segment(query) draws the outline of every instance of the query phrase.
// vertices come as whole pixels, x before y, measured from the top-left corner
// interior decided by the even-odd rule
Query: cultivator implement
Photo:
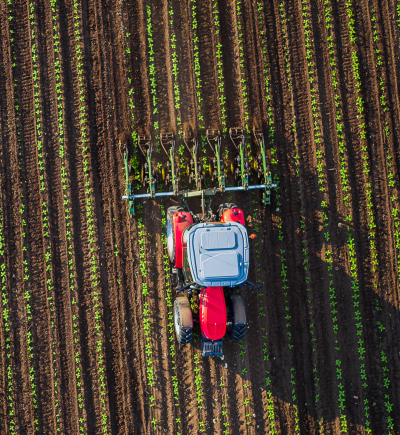
[[[172,190],[174,195],[177,195],[178,193],[179,178],[175,171],[175,137],[173,133],[169,133],[165,134],[161,134],[160,140],[163,149],[169,159],[166,165],[166,171],[163,167],[162,170],[163,178],[166,184],[172,183]]]
[[[259,150],[257,157],[257,168],[256,168],[259,181],[266,185],[272,185],[272,180],[271,173],[267,164],[267,159],[266,155],[265,146],[264,135],[262,131],[257,129],[253,128],[253,132],[255,140],[258,146]],[[271,193],[270,188],[264,190],[263,201],[264,205],[270,205],[270,197]]]
[[[249,165],[247,155],[247,151],[245,145],[245,136],[243,128],[229,128],[229,135],[233,144],[238,152],[238,154],[235,160],[236,162],[236,167],[234,173],[235,179],[241,178],[241,185],[246,189],[249,185]]]
[[[138,145],[146,160],[145,164],[142,166],[141,173],[141,179],[144,186],[148,185],[148,189],[150,197],[154,197],[156,188],[156,176],[155,169],[153,165],[151,160],[152,160],[151,156],[152,152],[152,145],[151,138],[138,135]]]
[[[202,173],[202,166],[198,159],[197,155],[198,147],[198,142],[196,138],[192,137],[186,141],[186,135],[184,132],[183,136],[183,140],[191,156],[190,164],[189,168],[189,183],[194,182],[195,187],[198,192],[202,189],[202,184],[204,180],[204,176]]]
[[[173,133],[162,134],[160,138],[162,147],[168,158],[168,162],[161,171],[165,184],[172,184],[172,189],[165,192],[156,192],[156,173],[155,166],[152,162],[152,143],[150,138],[143,136],[138,136],[138,145],[145,158],[145,162],[141,169],[141,179],[143,186],[147,187],[147,192],[137,194],[132,191],[132,184],[129,177],[130,171],[130,166],[127,146],[120,148],[124,160],[126,179],[126,191],[123,199],[129,200],[129,210],[131,216],[135,214],[134,199],[180,196],[184,198],[201,197],[201,204],[204,215],[206,211],[206,205],[205,198],[220,193],[234,191],[241,191],[263,189],[263,204],[270,204],[271,188],[275,188],[277,184],[272,184],[270,172],[268,166],[263,132],[253,129],[255,141],[258,147],[258,153],[254,168],[260,184],[253,185],[249,184],[250,169],[245,142],[245,134],[243,128],[230,128],[229,133],[230,138],[239,154],[235,159],[236,165],[233,171],[235,178],[241,182],[239,186],[226,186],[226,172],[221,153],[222,141],[220,130],[206,130],[206,137],[209,144],[214,153],[211,175],[213,180],[218,180],[217,187],[203,189],[204,177],[203,167],[198,159],[198,142],[196,138],[184,135],[183,140],[191,156],[190,164],[188,168],[189,182],[194,183],[194,189],[182,190],[179,185],[178,169],[175,163],[176,140]]]
[[[126,192],[128,197],[132,195],[132,183],[130,179],[131,166],[129,160],[128,144],[122,144],[120,140],[119,145],[119,149],[124,162],[125,174],[125,180]],[[129,199],[129,211],[130,215],[134,214],[134,208],[133,199]]]
[[[218,187],[224,191],[225,189],[225,185],[226,175],[223,162],[221,158],[221,136],[219,130],[212,130],[208,129],[206,132],[206,137],[209,144],[214,153],[215,157],[214,156],[213,160],[212,181],[218,180]]]

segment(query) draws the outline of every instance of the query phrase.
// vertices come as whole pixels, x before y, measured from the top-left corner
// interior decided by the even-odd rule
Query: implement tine
[[[174,133],[162,133],[160,136],[160,141],[163,149],[167,156],[170,157],[170,155],[166,148],[168,146],[173,148],[173,154],[174,152],[175,142],[175,138]]]
[[[150,148],[151,150],[151,138],[144,135],[138,135],[138,144],[140,149],[145,157],[147,157],[147,149]]]

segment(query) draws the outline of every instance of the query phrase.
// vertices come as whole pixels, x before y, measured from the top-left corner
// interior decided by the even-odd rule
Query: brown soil
[[[77,0],[55,0],[53,7],[50,0],[10,0],[0,4],[0,201],[5,251],[0,250],[0,266],[4,265],[0,310],[0,433],[131,434],[251,434],[344,433],[339,417],[345,415],[348,433],[383,433],[400,433],[399,249],[396,245],[398,226],[400,155],[400,28],[399,3],[393,0],[363,0],[352,4],[354,23],[350,20],[345,1],[190,0]],[[261,192],[224,193],[213,200],[214,211],[221,202],[235,202],[245,213],[249,232],[257,232],[257,239],[251,242],[250,281],[263,283],[263,289],[241,288],[249,325],[242,345],[224,340],[224,360],[201,358],[199,326],[194,344],[180,347],[171,332],[164,250],[162,212],[172,205],[183,205],[180,198],[141,201],[143,210],[131,218],[124,200],[125,178],[118,140],[123,136],[141,165],[145,160],[131,138],[132,132],[153,136],[158,185],[164,189],[160,169],[168,161],[158,142],[160,133],[175,132],[178,148],[184,143],[177,130],[198,136],[200,161],[208,165],[214,156],[205,139],[205,128],[221,129],[216,41],[221,41],[228,128],[243,125],[245,105],[241,86],[246,85],[249,126],[262,127],[265,135],[274,124],[274,138],[266,143],[270,157],[275,149],[277,162],[269,166],[280,187],[267,208],[260,204]],[[342,119],[349,192],[347,199],[340,176],[340,143],[337,116]],[[348,233],[354,238],[360,298],[354,305]],[[180,109],[175,108],[171,34],[176,36]],[[198,119],[194,40],[196,33],[201,82],[200,107],[204,120]],[[237,153],[226,133],[222,141],[224,163],[230,168]],[[360,138],[357,99],[363,98],[366,138]],[[375,250],[369,242],[369,202],[376,222]],[[147,27],[148,5],[151,11],[154,57],[150,60]],[[154,110],[149,64],[154,63],[158,114]],[[147,276],[141,274],[139,253],[144,233]],[[353,73],[353,52],[357,52],[361,84],[359,91]],[[319,151],[323,156],[324,193],[318,183]],[[81,113],[86,113],[88,144],[82,144]],[[311,47],[306,47],[303,12],[307,15]],[[332,251],[333,276],[328,275],[327,250]],[[213,19],[217,7],[221,33],[216,36]],[[334,320],[330,290],[334,285],[337,304]],[[338,85],[335,91],[330,57],[334,57]],[[363,175],[363,157],[368,154],[371,172]],[[256,145],[249,134],[249,157],[255,158]],[[37,119],[42,128],[42,153],[38,148]],[[287,268],[287,287],[282,283],[282,255]],[[188,187],[185,164],[180,171],[182,185]],[[364,340],[365,359],[359,360],[359,340]],[[331,30],[327,30],[326,9],[331,8]],[[201,211],[193,198],[187,202],[193,211]],[[38,64],[37,88],[33,79],[34,61]],[[339,392],[344,391],[344,411],[339,408]],[[206,166],[205,186],[214,185]],[[350,24],[355,25],[356,41],[351,43]],[[346,210],[352,210],[352,224],[345,223]],[[191,159],[186,149],[175,161]],[[37,59],[32,52],[32,31],[36,42]],[[88,199],[95,213],[88,222]],[[55,51],[54,34],[59,36],[59,54]],[[149,386],[149,369],[154,372],[154,386]],[[147,336],[143,319],[149,319],[150,332]],[[65,152],[60,154],[60,138],[63,134]],[[324,227],[323,212],[328,212],[328,225]],[[202,403],[198,406],[198,387],[202,392]],[[237,183],[228,172],[227,184]],[[48,228],[42,209],[48,209]],[[149,295],[142,294],[143,284],[147,285]],[[62,101],[56,99],[61,85]],[[366,381],[359,373],[365,367]],[[84,58],[78,61],[79,46]],[[196,374],[202,379],[196,388]],[[34,3],[33,19],[29,4]],[[197,28],[193,30],[194,10]]]

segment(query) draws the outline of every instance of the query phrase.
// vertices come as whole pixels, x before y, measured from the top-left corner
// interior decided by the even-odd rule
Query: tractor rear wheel
[[[230,209],[237,208],[237,205],[233,203],[222,203],[224,204],[220,204],[220,205],[218,208],[218,214],[220,220],[222,216],[225,211]]]
[[[174,265],[175,259],[175,246],[173,226],[172,218],[174,213],[184,211],[183,207],[177,206],[173,206],[168,208],[167,213],[166,231],[167,243],[167,247],[168,253],[171,263],[173,263]]]
[[[228,337],[231,341],[241,341],[244,337],[246,329],[246,316],[244,304],[241,295],[234,294],[229,297],[227,301],[227,324],[226,333]]]
[[[193,325],[192,314],[189,301],[187,297],[177,297],[174,302],[174,323],[177,340],[179,344],[186,344],[192,342],[192,333]]]

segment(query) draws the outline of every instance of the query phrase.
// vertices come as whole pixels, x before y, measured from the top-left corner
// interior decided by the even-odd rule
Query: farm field
[[[2,0],[0,4],[0,434],[304,434],[400,434],[400,324],[399,301],[400,269],[400,0]],[[145,160],[137,144],[139,134],[151,137],[158,190],[166,190],[162,174],[168,160],[160,144],[160,134],[174,133],[177,141],[176,159],[182,188],[194,188],[188,177],[190,156],[182,137],[197,137],[205,187],[217,185],[211,170],[214,154],[206,140],[206,128],[222,132],[222,155],[229,186],[239,184],[233,173],[237,153],[227,134],[231,127],[245,128],[246,150],[251,168],[255,168],[258,153],[252,127],[264,132],[272,181],[279,186],[271,192],[271,205],[261,205],[261,190],[216,194],[211,205],[215,211],[221,202],[235,202],[245,213],[247,229],[257,237],[250,241],[250,280],[263,288],[240,289],[246,308],[248,327],[242,343],[223,342],[224,359],[201,357],[199,326],[193,345],[178,346],[173,325],[174,288],[171,284],[165,234],[166,210],[171,205],[184,205],[181,198],[136,200],[134,218],[129,213],[120,143],[127,143],[134,174],[133,190],[145,193],[141,174]],[[191,209],[200,212],[200,199],[187,199]],[[258,184],[256,172],[251,169],[250,183]]]

